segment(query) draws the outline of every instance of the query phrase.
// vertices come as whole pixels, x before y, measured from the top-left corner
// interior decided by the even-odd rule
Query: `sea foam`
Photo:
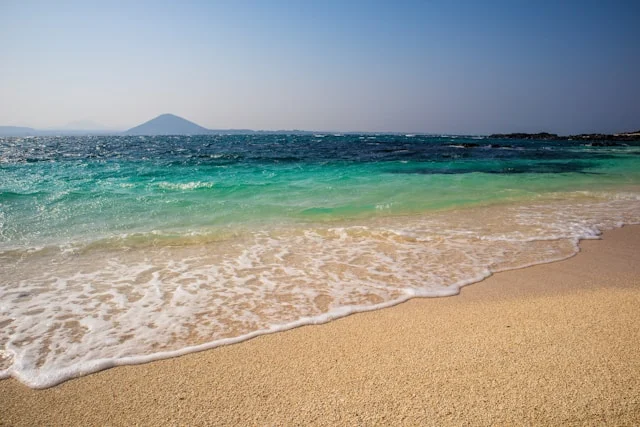
[[[166,237],[159,245],[159,232],[93,242],[71,251],[64,248],[0,252],[0,378],[13,377],[33,388],[50,387],[65,380],[118,365],[142,363],[242,341],[253,337],[305,325],[322,323],[354,313],[388,307],[414,297],[438,297],[458,294],[461,287],[481,280],[495,272],[564,259],[577,253],[579,239],[597,238],[603,230],[640,222],[640,198],[635,192],[580,192],[555,194],[537,202],[488,206],[395,217],[372,218],[356,222],[295,224],[239,229],[221,236],[198,232]]]

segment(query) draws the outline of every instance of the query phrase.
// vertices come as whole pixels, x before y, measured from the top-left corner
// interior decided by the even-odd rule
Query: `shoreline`
[[[141,365],[123,366],[74,379],[49,389],[32,390],[13,379],[0,380],[1,425],[66,424],[154,424],[167,423],[202,424],[458,424],[473,420],[478,423],[602,423],[622,425],[640,423],[640,358],[636,346],[640,339],[640,225],[605,232],[602,240],[581,240],[579,253],[569,259],[496,273],[484,280],[464,287],[459,295],[445,298],[414,298],[393,307],[351,315],[320,325],[305,326],[274,334],[263,335],[241,343]]]

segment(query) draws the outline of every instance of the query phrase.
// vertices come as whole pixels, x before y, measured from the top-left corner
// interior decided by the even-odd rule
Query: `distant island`
[[[143,136],[180,135],[209,135],[232,134],[312,134],[318,132],[301,130],[279,130],[271,131],[265,130],[237,129],[208,129],[193,122],[173,114],[166,113],[158,116],[146,122],[124,131],[102,130],[94,130],[72,129],[68,128],[60,129],[38,129],[27,127],[5,126],[0,126],[0,136],[11,137],[42,136],[76,136],[99,135],[120,135]],[[86,122],[74,122],[73,123],[83,124]]]
[[[0,137],[22,137],[45,136],[78,136],[101,135],[117,135],[122,133],[118,131],[104,130],[93,129],[89,130],[79,129],[37,129],[28,127],[8,126],[0,126]]]
[[[0,136],[11,137],[42,136],[72,136],[105,135],[156,136],[169,135],[209,135],[232,134],[296,134],[335,133],[330,131],[278,130],[273,131],[244,129],[208,129],[193,122],[173,114],[165,113],[145,122],[122,132],[118,131],[101,130],[49,129],[41,130],[28,127],[6,126],[0,126]],[[588,142],[592,145],[613,145],[617,142],[632,141],[640,141],[640,130],[633,132],[627,132],[612,134],[584,134],[563,136],[548,132],[530,133],[519,133],[491,134],[487,138],[498,139],[559,140]],[[372,134],[372,132],[341,132],[341,134]],[[402,132],[376,132],[374,133],[399,134],[405,134]],[[82,121],[73,123],[84,124],[89,122]]]
[[[205,128],[195,123],[172,114],[163,114],[159,116],[124,132],[127,135],[181,135],[185,134],[190,135],[198,135],[215,133],[213,131]]]
[[[0,136],[14,136],[18,137],[25,136],[31,136],[37,134],[38,131],[32,128],[27,127],[7,126],[0,126]]]
[[[636,141],[640,140],[640,131],[612,134],[583,134],[563,136],[551,133],[544,132],[538,133],[519,133],[497,134],[488,135],[490,139],[516,139],[539,140],[563,140],[570,141],[574,140],[579,141],[592,142],[592,145],[612,145],[606,142],[613,142]]]
[[[158,116],[142,124],[125,131],[121,134],[128,135],[150,136],[167,135],[209,135],[232,134],[312,134],[312,131],[296,130],[280,130],[272,131],[244,129],[208,129],[193,122],[173,114],[166,113]]]

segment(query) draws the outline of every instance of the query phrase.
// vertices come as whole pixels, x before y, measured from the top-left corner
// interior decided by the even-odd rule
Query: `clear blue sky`
[[[545,130],[558,133],[603,132],[640,129],[640,1],[547,1],[541,0],[469,1],[281,1],[121,2],[0,0],[0,125],[58,127],[77,120],[91,120],[117,130],[130,127],[167,111],[212,128],[346,130],[452,133],[480,133]]]

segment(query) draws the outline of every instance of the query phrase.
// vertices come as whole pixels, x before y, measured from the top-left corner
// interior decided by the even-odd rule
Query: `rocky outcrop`
[[[588,142],[593,146],[617,146],[616,142],[640,141],[640,131],[634,132],[611,134],[583,134],[563,136],[546,132],[536,133],[521,133],[493,134],[488,137],[494,139],[515,139],[538,140],[567,140]]]
[[[538,133],[533,133],[535,134],[527,133],[519,133],[497,134],[493,134],[489,136],[489,138],[496,139],[517,139],[554,140],[561,138],[556,134],[549,133],[545,132]]]

